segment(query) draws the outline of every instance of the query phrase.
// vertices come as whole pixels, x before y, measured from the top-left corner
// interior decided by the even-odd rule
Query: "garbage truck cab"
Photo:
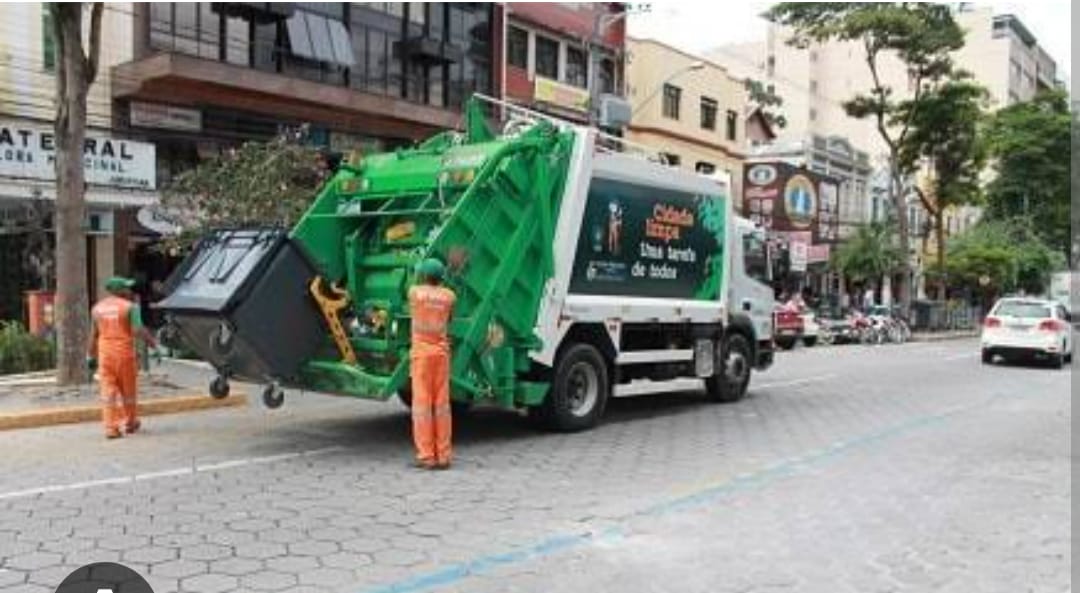
[[[262,397],[271,408],[282,404],[284,387],[374,399],[409,398],[409,313],[406,296],[418,261],[435,256],[448,266],[446,284],[459,295],[450,327],[452,398],[459,403],[487,402],[527,411],[547,427],[567,431],[586,429],[599,422],[610,397],[704,384],[709,399],[732,402],[744,397],[753,371],[772,364],[772,291],[769,285],[770,258],[762,230],[735,216],[730,179],[677,170],[645,148],[485,97],[511,117],[499,136],[490,132],[477,99],[470,103],[465,132],[446,132],[411,149],[350,159],[322,189],[309,210],[292,230],[257,229],[211,233],[196,248],[169,282],[170,294],[161,304],[188,345],[219,370],[212,393],[226,392],[230,376],[267,384]]]

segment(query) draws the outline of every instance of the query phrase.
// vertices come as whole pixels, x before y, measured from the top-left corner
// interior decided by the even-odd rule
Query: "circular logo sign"
[[[128,567],[119,564],[107,562],[100,562],[87,565],[75,570],[64,580],[56,590],[57,593],[153,593],[152,589],[143,577]]]
[[[812,182],[805,175],[795,175],[788,180],[784,190],[784,202],[786,214],[791,224],[796,227],[801,228],[809,227],[813,220],[816,211],[817,201],[816,191]]]
[[[772,165],[762,164],[752,166],[748,171],[747,178],[751,184],[762,186],[770,184],[775,181],[778,175],[777,169]]]

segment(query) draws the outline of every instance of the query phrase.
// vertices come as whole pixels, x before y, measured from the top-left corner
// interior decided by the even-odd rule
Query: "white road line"
[[[780,382],[767,383],[752,385],[753,388],[758,389],[766,388],[786,387],[805,384],[820,382],[835,378],[839,375],[832,373],[813,376],[795,380]]]
[[[213,463],[141,473],[131,475],[83,481],[65,484],[50,485],[0,493],[0,500],[30,497],[50,493],[84,490],[102,486],[124,484],[225,470],[258,464],[263,464],[318,455],[343,450],[343,446],[331,446],[305,451],[257,457],[243,458]]]

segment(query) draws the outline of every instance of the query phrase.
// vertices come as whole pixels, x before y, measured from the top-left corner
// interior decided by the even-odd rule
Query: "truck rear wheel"
[[[605,408],[610,391],[608,367],[601,353],[591,344],[573,344],[560,355],[554,372],[551,390],[541,405],[531,411],[546,429],[567,432],[584,430],[595,426],[599,421]]]
[[[714,375],[706,379],[706,391],[709,399],[716,402],[727,403],[739,401],[745,396],[750,380],[752,364],[750,346],[748,340],[741,334],[733,333],[725,336],[719,367]]]

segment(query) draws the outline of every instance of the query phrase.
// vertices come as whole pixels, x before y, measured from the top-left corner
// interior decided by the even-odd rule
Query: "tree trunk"
[[[890,159],[890,175],[891,179],[890,190],[890,198],[896,211],[898,240],[898,244],[901,254],[897,282],[893,292],[899,304],[902,316],[908,316],[910,309],[910,243],[907,205],[903,189],[902,179],[898,170],[898,155],[893,150]]]
[[[86,122],[86,94],[88,87],[87,65],[82,46],[82,4],[52,4],[58,50],[57,85],[58,106],[55,127],[56,155],[56,212],[55,216],[57,281],[56,302],[57,346],[57,381],[61,386],[85,382],[87,375],[84,360],[89,331],[86,236],[83,228],[86,215],[84,172],[82,157]]]
[[[936,256],[936,261],[939,274],[937,285],[937,296],[938,300],[943,301],[947,299],[947,285],[945,271],[945,263],[946,259],[945,244],[944,213],[939,204],[935,217],[934,226],[935,226]]]

